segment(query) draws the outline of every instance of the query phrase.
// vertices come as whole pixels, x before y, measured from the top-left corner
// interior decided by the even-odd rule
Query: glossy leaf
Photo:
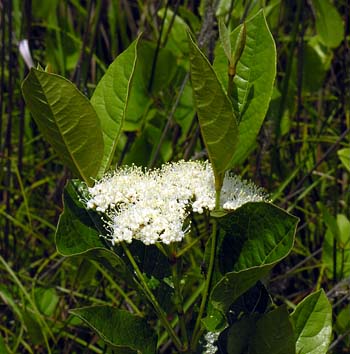
[[[293,323],[294,327],[296,343],[296,349],[298,354],[326,354],[330,343],[332,330],[332,308],[323,290],[322,289],[308,296],[299,304],[291,315],[291,319]]]
[[[44,137],[52,146],[65,165],[69,167],[76,176],[80,177],[89,184],[97,174],[103,154],[103,140],[100,123],[95,111],[87,98],[68,80],[58,75],[52,74],[32,68],[23,83],[22,88],[23,93],[26,103],[32,114],[40,130]]]
[[[289,319],[288,312],[285,306],[283,306],[263,315],[252,315],[241,320],[233,324],[229,329],[227,335],[227,352],[231,354],[295,354],[295,345],[293,329]]]
[[[105,233],[100,216],[95,212],[91,210],[86,210],[79,198],[80,181],[70,181],[64,191],[64,210],[59,219],[56,234],[56,245],[58,252],[64,256],[74,256],[81,255],[104,265],[108,270],[121,276],[127,281],[132,282],[133,277],[123,260],[114,252],[109,249],[101,236]]]
[[[92,306],[90,307],[80,308],[71,310],[71,313],[80,318],[91,328],[108,344],[118,349],[132,350],[136,353],[147,354],[152,354],[156,353],[156,349],[157,339],[155,334],[149,327],[145,320],[126,311],[107,306]]]
[[[104,145],[104,150],[103,157],[99,172],[101,176],[109,166],[113,157],[125,117],[129,96],[131,83],[133,78],[135,68],[137,59],[137,48],[139,36],[125,51],[118,56],[110,66],[98,84],[91,99],[91,103],[95,109],[100,119],[103,133]]]
[[[190,68],[194,99],[202,134],[215,174],[218,175],[222,174],[228,169],[237,144],[237,138],[238,130],[237,121],[230,102],[211,65],[208,60],[195,43],[192,38],[188,35],[190,47]]]
[[[211,297],[214,306],[226,313],[230,306],[235,300],[269,272],[272,267],[282,259],[288,255],[293,245],[295,232],[298,219],[279,208],[269,203],[256,202],[254,203],[247,203],[233,212],[223,217],[218,219],[221,229],[219,237],[219,249],[218,254],[219,260],[218,268],[223,277],[216,285],[213,290]]]
[[[106,248],[100,236],[99,228],[101,228],[101,233],[103,226],[98,224],[100,218],[94,211],[86,210],[83,204],[79,199],[79,181],[70,181],[65,188],[63,196],[64,204],[64,210],[59,219],[56,234],[56,245],[59,253],[65,256],[79,255],[93,248]]]
[[[241,163],[255,146],[256,139],[266,114],[272,94],[273,85],[276,73],[276,50],[273,38],[268,28],[263,12],[261,11],[250,20],[246,22],[246,40],[244,49],[236,68],[232,98],[234,110],[239,122],[239,142],[234,155],[230,163],[231,166]],[[228,86],[228,62],[222,46],[217,46],[215,53],[214,68],[224,88],[227,90]],[[236,40],[241,28],[241,26],[233,31],[231,35],[231,47],[235,47]]]
[[[350,148],[345,148],[337,151],[338,156],[341,161],[343,165],[347,170],[350,174]]]
[[[316,19],[316,28],[322,42],[325,45],[332,48],[336,48],[340,44],[344,37],[344,25],[342,19],[335,6],[328,0],[312,0],[312,4],[315,11]]]

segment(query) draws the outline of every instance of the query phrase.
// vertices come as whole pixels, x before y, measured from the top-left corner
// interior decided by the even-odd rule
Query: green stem
[[[227,94],[230,100],[232,100],[233,86],[233,81],[235,74],[236,69],[229,64],[228,77],[228,81]]]
[[[119,293],[123,298],[125,302],[129,305],[136,315],[141,316],[142,316],[142,312],[141,312],[130,298],[125,292],[113,279],[109,274],[109,272],[105,271],[98,263],[94,262],[93,263],[98,270],[110,283]]]
[[[203,293],[199,311],[197,319],[195,325],[191,342],[191,350],[195,351],[200,337],[202,332],[201,327],[201,321],[205,311],[207,304],[207,302],[211,285],[214,266],[215,260],[216,249],[217,237],[217,221],[213,218],[213,228],[211,238],[211,247],[210,258],[207,276],[205,287]],[[217,198],[220,198],[220,193],[217,193]]]
[[[215,261],[216,252],[217,236],[217,223],[216,219],[213,219],[213,226],[211,238],[211,247],[209,264],[208,269],[207,276],[198,315],[195,325],[193,333],[190,347],[194,352],[196,350],[197,344],[202,333],[201,322],[207,306],[207,301],[209,296],[212,280]],[[223,183],[224,177],[222,174],[217,174],[215,177],[215,185],[216,195],[215,206],[215,210],[220,210],[220,201],[221,191]]]
[[[124,251],[134,269],[139,280],[148,299],[151,303],[159,319],[169,334],[169,335],[177,349],[180,353],[182,350],[182,344],[180,340],[172,327],[167,319],[165,314],[154,295],[148,286],[148,285],[134,258],[130,252],[126,244],[123,241],[122,246]]]
[[[188,311],[190,307],[192,307],[194,303],[195,303],[202,293],[204,288],[204,283],[201,283],[199,286],[187,300],[184,305],[183,308],[184,308],[184,312],[187,312]],[[159,345],[165,342],[165,341],[168,337],[168,333],[166,332],[164,332],[160,337],[158,343],[158,348],[159,346]],[[175,316],[171,323],[172,327],[176,326],[179,321],[179,320],[178,316]]]
[[[171,265],[172,275],[175,293],[175,301],[176,311],[178,315],[181,332],[183,343],[183,350],[187,352],[188,346],[188,337],[184,313],[183,303],[183,299],[180,287],[180,278],[179,274],[181,273],[180,268],[181,270],[181,260],[174,252],[175,256]]]

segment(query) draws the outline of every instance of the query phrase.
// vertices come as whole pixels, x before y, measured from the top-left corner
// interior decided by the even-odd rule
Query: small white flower
[[[160,242],[167,244],[174,242],[181,241],[185,235],[184,224],[190,210],[197,213],[202,213],[206,210],[212,211],[215,206],[215,197],[214,176],[212,168],[209,162],[188,161],[164,164],[160,169],[142,171],[142,168],[134,166],[121,168],[106,176],[89,189],[90,196],[86,202],[87,208],[95,209],[107,216],[107,228],[111,231],[107,238],[114,244],[122,241],[129,242],[133,239],[137,239],[148,245]],[[223,185],[220,204],[225,209],[235,209],[247,202],[267,200],[262,190],[249,182],[243,181],[239,178],[226,173]]]
[[[218,348],[217,347],[214,343],[218,340],[219,334],[220,333],[208,332],[207,332],[204,338],[205,338],[206,342],[204,346],[205,352],[204,350],[203,354],[214,354],[216,353]]]

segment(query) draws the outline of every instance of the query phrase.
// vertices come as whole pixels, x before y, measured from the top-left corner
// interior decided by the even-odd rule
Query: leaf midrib
[[[64,142],[65,149],[68,151],[69,155],[71,158],[81,177],[87,182],[87,179],[85,175],[77,163],[77,161],[72,153],[68,147],[67,141],[65,138],[64,134],[63,134],[60,126],[57,122],[56,116],[53,111],[51,107],[47,96],[44,90],[44,87],[41,82],[38,78],[34,70],[33,72],[42,90],[44,96],[46,100],[46,103],[54,119],[53,120],[58,129],[59,133],[62,138]],[[79,93],[77,94],[81,94],[76,88],[73,84],[74,89]],[[47,74],[50,75],[55,75],[53,74]]]

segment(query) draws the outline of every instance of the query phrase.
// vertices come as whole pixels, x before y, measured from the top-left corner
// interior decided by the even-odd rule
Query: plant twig
[[[182,343],[169,322],[166,317],[164,312],[148,285],[144,278],[144,277],[135,260],[128,248],[124,242],[121,244],[126,255],[134,269],[135,272],[143,288],[144,292],[148,299],[151,303],[154,309],[157,314],[159,319],[167,331],[178,351],[182,352]]]
[[[183,297],[181,292],[180,283],[181,266],[182,260],[178,258],[175,252],[172,252],[175,254],[173,258],[171,263],[172,277],[174,286],[175,294],[174,300],[179,320],[180,327],[183,343],[183,350],[187,352],[188,346],[188,336],[186,326],[185,315],[183,305]]]
[[[191,343],[191,349],[195,352],[201,333],[201,322],[207,306],[207,302],[211,285],[215,261],[216,252],[217,236],[217,221],[213,218],[213,226],[211,238],[211,247],[209,264],[208,268],[207,277],[205,283],[205,285],[202,296],[202,300],[193,332]]]

